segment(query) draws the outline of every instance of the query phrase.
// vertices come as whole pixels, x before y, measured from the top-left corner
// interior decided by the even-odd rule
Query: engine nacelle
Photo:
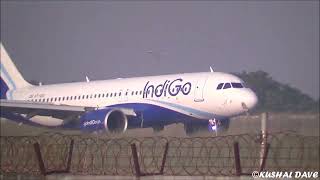
[[[97,110],[91,111],[86,113],[80,117],[80,128],[84,131],[89,132],[93,132],[97,131],[99,132],[104,131],[112,133],[121,133],[125,132],[128,126],[128,122],[127,117],[121,110],[122,109],[99,109],[101,110]]]

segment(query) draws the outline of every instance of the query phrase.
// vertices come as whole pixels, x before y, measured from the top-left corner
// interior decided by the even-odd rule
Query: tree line
[[[315,100],[309,96],[305,94],[298,89],[290,86],[286,84],[281,83],[273,79],[268,73],[263,71],[249,72],[245,72],[238,73],[233,73],[241,78],[245,82],[248,87],[252,88],[253,91],[255,91],[259,99],[259,102],[257,106],[254,111],[260,112],[264,111],[279,112],[319,112],[319,99]]]

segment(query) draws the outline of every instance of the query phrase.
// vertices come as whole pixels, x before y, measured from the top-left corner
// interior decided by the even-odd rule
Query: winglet
[[[210,66],[210,72],[214,72],[213,68]]]

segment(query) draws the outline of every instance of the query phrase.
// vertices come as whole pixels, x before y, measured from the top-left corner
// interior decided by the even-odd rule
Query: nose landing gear
[[[228,118],[226,119],[212,119],[204,121],[198,122],[196,121],[192,122],[184,123],[184,129],[187,135],[190,136],[200,131],[204,132],[208,132],[209,131],[210,133],[215,132],[217,133],[219,131],[220,135],[222,132],[222,134],[227,133],[227,132],[229,125],[230,120]]]
[[[208,124],[208,129],[211,133],[213,131],[217,131],[218,129],[221,125],[222,124],[221,121],[214,118],[215,119],[209,119]]]

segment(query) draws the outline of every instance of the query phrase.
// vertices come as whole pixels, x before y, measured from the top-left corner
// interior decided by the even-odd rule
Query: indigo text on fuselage
[[[148,96],[152,97],[157,96],[155,97],[168,96],[177,96],[180,92],[184,95],[188,95],[191,91],[192,84],[189,82],[184,83],[182,78],[179,78],[172,81],[168,80],[167,80],[162,84],[154,85],[150,84],[150,81],[147,82],[144,88],[143,94],[143,98],[148,98]]]

